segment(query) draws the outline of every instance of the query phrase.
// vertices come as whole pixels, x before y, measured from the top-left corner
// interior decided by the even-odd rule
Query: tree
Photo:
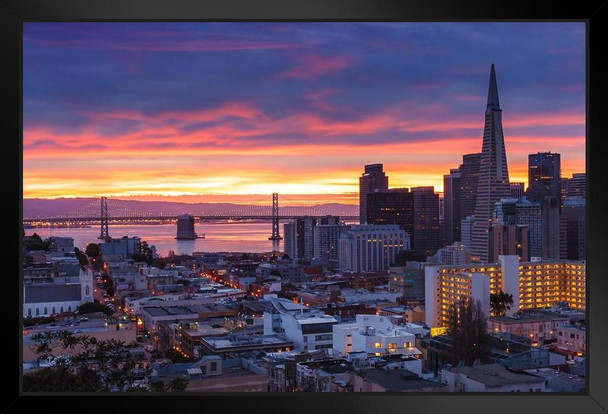
[[[40,333],[33,335],[34,351],[38,356],[39,361],[49,361],[52,365],[23,375],[23,391],[128,391],[139,387],[135,383],[138,371],[149,374],[150,368],[143,368],[142,357],[131,352],[133,348],[138,346],[134,341],[129,344],[115,339],[101,340],[85,335],[76,336],[66,330]],[[56,354],[69,355],[68,358],[57,357]]]
[[[88,257],[92,258],[97,257],[101,255],[100,248],[99,244],[95,243],[89,243],[85,249],[85,253]]]
[[[166,386],[166,390],[172,392],[184,392],[188,386],[188,382],[185,378],[180,376],[181,377],[176,377],[171,380]]]
[[[80,314],[86,314],[91,313],[102,312],[109,316],[113,314],[113,311],[107,306],[98,302],[88,302],[80,305],[77,309]]]
[[[502,291],[497,292],[499,293],[491,294],[490,297],[490,311],[493,316],[505,316],[507,310],[510,310],[513,303],[513,299],[512,294],[508,294]]]
[[[469,297],[456,303],[450,310],[450,314],[447,329],[447,333],[452,340],[452,354],[451,363],[455,365],[462,361],[466,365],[472,365],[477,359],[483,363],[490,362],[490,338],[486,331],[486,319],[481,302],[477,300],[473,302]]]
[[[84,269],[85,267],[89,265],[89,260],[86,254],[83,253],[79,248],[75,247],[74,249],[75,253],[76,256],[79,261],[80,266]]]

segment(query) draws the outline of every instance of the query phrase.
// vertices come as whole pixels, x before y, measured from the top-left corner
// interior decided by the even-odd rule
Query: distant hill
[[[244,210],[244,204],[226,203],[193,203],[162,201],[145,201],[114,199],[108,199],[108,206],[109,216],[119,216],[128,211],[139,211],[154,215],[176,215],[183,214],[206,215],[222,213],[232,213]],[[56,199],[23,199],[23,218],[51,217],[70,214],[82,216],[84,211],[94,217],[100,214],[100,198],[60,198]],[[359,209],[357,205],[333,203],[299,206],[280,205],[280,210],[287,211],[292,215],[321,214],[325,215],[354,216],[358,215]],[[271,215],[271,205],[256,208],[261,209]]]

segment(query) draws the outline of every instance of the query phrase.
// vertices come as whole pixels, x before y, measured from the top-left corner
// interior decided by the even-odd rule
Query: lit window
[[[376,342],[375,344],[375,348],[381,348],[381,344],[380,342]]]

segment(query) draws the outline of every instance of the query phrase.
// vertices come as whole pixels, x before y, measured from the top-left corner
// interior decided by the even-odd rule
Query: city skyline
[[[501,107],[506,110],[503,126],[511,182],[527,182],[528,154],[549,151],[561,154],[563,178],[585,170],[584,24],[574,23],[309,23],[301,24],[225,23],[28,23],[24,25],[24,83],[23,198],[88,197],[102,195],[156,200],[174,196],[185,202],[246,201],[249,194],[281,193],[294,201],[358,203],[358,177],[365,164],[383,163],[391,188],[433,185],[438,193],[443,191],[443,176],[462,162],[462,155],[481,151],[488,68],[495,63],[501,86]]]

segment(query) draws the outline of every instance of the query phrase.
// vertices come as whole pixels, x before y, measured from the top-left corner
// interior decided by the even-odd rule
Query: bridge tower
[[[107,197],[101,197],[101,230],[100,235],[98,239],[108,240],[112,238],[109,235],[108,227],[109,219],[107,203]]]
[[[272,196],[272,235],[268,238],[277,244],[282,238],[279,232],[279,226],[278,203],[278,193],[273,193]]]

